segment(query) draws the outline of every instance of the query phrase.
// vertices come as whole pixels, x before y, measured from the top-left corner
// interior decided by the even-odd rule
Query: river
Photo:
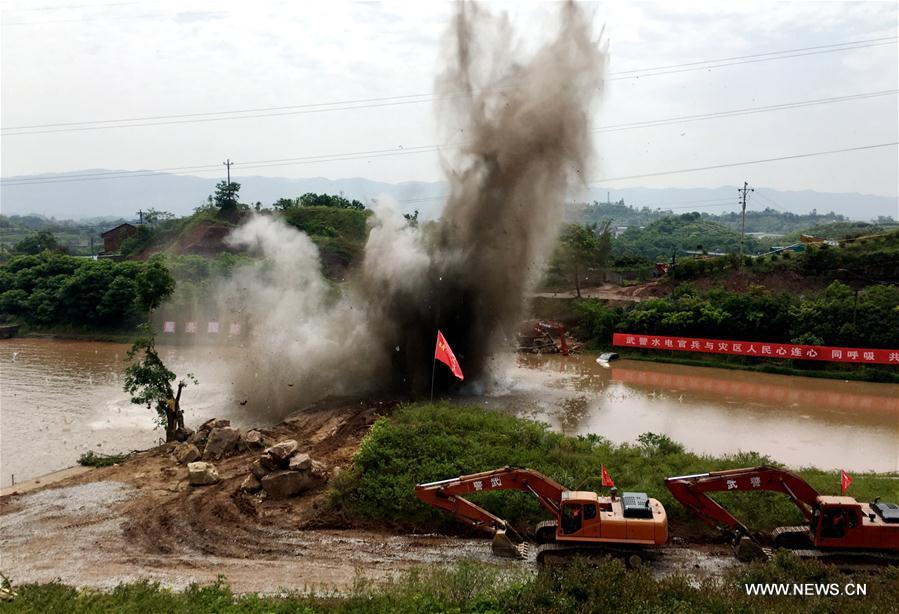
[[[697,452],[715,454],[754,450],[792,466],[816,466],[830,469],[899,471],[899,385],[839,381],[621,360],[604,369],[590,356],[506,356],[498,361],[496,381],[469,401],[539,419],[568,434],[597,433],[615,442],[632,442],[643,432],[665,434]],[[0,340],[0,486],[73,465],[84,451],[118,452],[151,447],[163,436],[146,407],[131,405],[120,384],[126,344],[40,339]],[[201,385],[187,388],[182,399],[187,423],[193,426],[212,416],[230,418],[237,426],[258,426],[262,419],[248,414],[229,393],[226,363],[239,357],[240,347],[160,347],[160,354],[167,365],[179,374],[193,370]]]

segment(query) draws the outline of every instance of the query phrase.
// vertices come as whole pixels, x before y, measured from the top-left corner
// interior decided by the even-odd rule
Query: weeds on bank
[[[348,594],[321,596],[296,592],[275,596],[235,595],[224,580],[205,586],[194,585],[179,593],[146,581],[120,585],[111,591],[80,590],[57,583],[19,586],[15,600],[0,604],[0,612],[64,612],[74,614],[108,612],[182,612],[193,613],[320,612],[395,613],[442,612],[595,612],[604,614],[611,611],[752,613],[761,611],[790,614],[810,612],[890,612],[899,598],[899,570],[890,567],[878,574],[847,575],[816,561],[802,561],[784,552],[771,561],[742,567],[717,579],[697,583],[678,575],[655,581],[649,569],[627,571],[620,562],[576,560],[567,565],[544,568],[537,574],[504,570],[485,563],[463,562],[451,567],[435,566],[410,571],[379,585],[360,581]],[[865,584],[866,596],[760,597],[746,594],[746,583],[761,583]]]
[[[129,454],[107,454],[97,453],[92,450],[88,450],[79,457],[78,463],[83,466],[94,467],[106,467],[121,463],[129,457]]]
[[[765,464],[776,465],[774,459],[752,452],[716,457],[695,455],[665,436],[647,433],[631,444],[614,444],[598,435],[572,437],[551,431],[547,425],[476,407],[463,407],[441,403],[407,405],[389,417],[379,419],[356,453],[352,467],[332,482],[332,504],[347,516],[414,530],[445,530],[462,526],[449,515],[424,504],[414,497],[414,484],[499,468],[508,465],[526,467],[540,471],[568,488],[600,491],[600,464],[605,464],[620,490],[647,492],[665,505],[672,522],[696,524],[696,520],[675,501],[663,484],[666,477]],[[714,496],[749,526],[762,530],[802,522],[802,516],[786,496],[768,492],[722,493]],[[473,494],[472,499],[493,513],[525,529],[547,516],[533,497],[520,492],[497,491]],[[865,501],[880,495],[884,500],[899,500],[899,476],[858,472],[849,494]],[[797,472],[822,494],[838,494],[839,472],[802,468]]]

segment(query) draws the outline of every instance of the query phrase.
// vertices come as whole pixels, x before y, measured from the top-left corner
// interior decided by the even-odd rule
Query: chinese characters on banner
[[[644,349],[667,350],[751,356],[771,358],[813,360],[850,363],[891,364],[899,366],[899,349],[874,349],[819,346],[763,342],[708,339],[622,333],[613,333],[613,345]]]
[[[213,335],[217,335],[224,330],[224,325],[218,321],[212,320],[206,323],[206,334]],[[188,334],[198,334],[201,329],[200,323],[194,321],[182,322],[183,327],[182,332]],[[228,334],[231,336],[239,336],[242,331],[242,326],[240,322],[228,322]],[[163,322],[163,333],[170,334],[175,334],[179,325],[174,321],[167,320]]]

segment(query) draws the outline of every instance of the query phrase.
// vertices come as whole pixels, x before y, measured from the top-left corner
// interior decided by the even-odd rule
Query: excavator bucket
[[[525,542],[515,544],[502,528],[495,532],[492,544],[492,550],[494,555],[501,557],[509,558],[526,559],[528,555],[529,544]]]
[[[735,557],[742,562],[762,561],[768,558],[767,554],[761,546],[750,538],[746,536],[742,536],[734,546]]]

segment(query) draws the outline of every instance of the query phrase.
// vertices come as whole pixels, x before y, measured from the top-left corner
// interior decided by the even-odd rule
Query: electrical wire
[[[467,94],[461,91],[439,96],[432,94],[416,94],[275,107],[268,107],[212,112],[149,116],[102,120],[89,120],[77,122],[64,122],[24,125],[0,128],[7,136],[136,127],[245,119],[383,107],[430,102],[446,97]],[[752,63],[895,44],[899,37],[884,37],[824,45],[711,60],[707,60],[613,73],[607,75],[607,80],[630,79]]]

